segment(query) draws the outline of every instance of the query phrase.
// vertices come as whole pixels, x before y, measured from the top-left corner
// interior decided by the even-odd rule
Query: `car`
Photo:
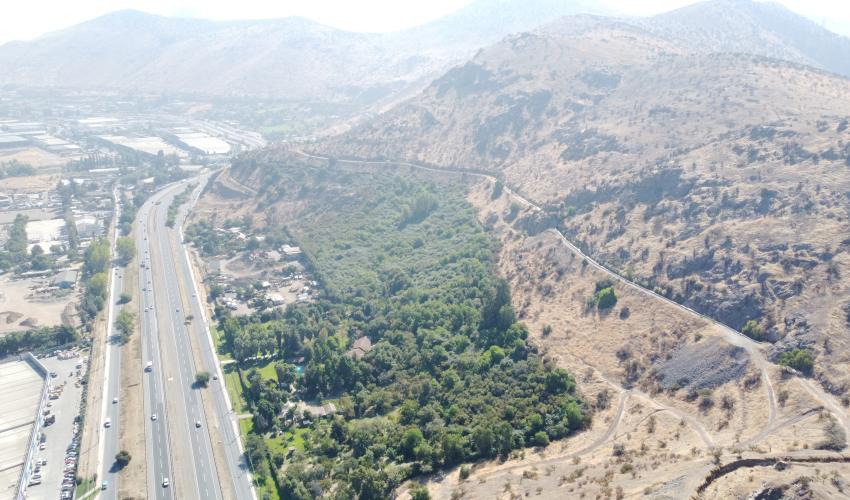
[[[108,428],[111,427],[111,419],[107,418],[104,423],[104,427]]]
[[[145,371],[149,371],[148,372],[152,371],[153,367],[153,365],[152,361],[148,361],[146,364]]]
[[[39,447],[39,449],[43,451],[44,450],[46,449],[46,445],[45,443],[41,443]]]
[[[155,413],[151,415],[151,419],[152,421],[156,421],[158,417],[157,418],[157,413],[156,415]]]
[[[118,398],[116,397],[114,397],[112,401],[113,404],[117,404],[118,402]]]
[[[162,479],[162,485],[164,488],[169,486],[170,483],[168,478],[167,477]]]
[[[108,482],[107,481],[103,481],[101,485],[101,489],[104,490],[106,490],[108,486]]]
[[[196,428],[200,428],[201,427],[201,423],[199,420],[195,422],[195,426]]]
[[[213,380],[218,380],[218,376],[214,374],[213,376]]]

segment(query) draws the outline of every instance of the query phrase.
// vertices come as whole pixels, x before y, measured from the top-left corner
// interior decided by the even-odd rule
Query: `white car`
[[[116,397],[114,397],[112,401],[113,404],[117,404],[118,402],[118,398]]]
[[[104,427],[108,428],[111,427],[111,419],[109,418],[107,418],[104,423]]]
[[[156,421],[158,417],[157,418],[157,413],[156,415],[155,413],[151,415],[151,419],[152,421]]]
[[[167,477],[162,479],[162,485],[164,488],[169,486],[170,483],[168,478]]]

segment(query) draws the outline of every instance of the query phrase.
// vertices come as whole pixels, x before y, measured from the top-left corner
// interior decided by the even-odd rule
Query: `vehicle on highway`
[[[111,425],[111,419],[109,418],[107,418],[104,423],[104,427],[109,428]]]
[[[151,415],[151,419],[152,421],[156,421],[158,417],[157,418],[157,413],[156,415],[155,413]]]
[[[113,404],[117,404],[118,402],[118,398],[116,397],[114,397],[112,401]]]
[[[148,372],[152,371],[153,367],[153,365],[152,361],[148,361],[146,364],[145,371],[149,371]]]
[[[103,481],[101,485],[101,489],[104,490],[106,490],[108,486],[108,482],[107,481]]]
[[[168,478],[167,477],[163,479],[162,484],[163,487],[168,487],[170,483]]]
[[[200,421],[196,421],[195,423],[195,427],[198,428],[202,427],[201,426],[201,422]]]

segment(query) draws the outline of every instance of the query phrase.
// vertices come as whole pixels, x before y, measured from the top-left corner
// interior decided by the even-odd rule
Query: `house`
[[[78,272],[74,270],[65,270],[60,272],[53,276],[51,280],[51,285],[54,286],[65,289],[71,289],[75,287],[77,280]]]
[[[283,253],[287,258],[291,258],[299,256],[302,252],[300,248],[296,246],[292,246],[284,244],[281,249]]]
[[[357,339],[352,346],[352,348],[348,351],[348,355],[353,358],[359,359],[371,350],[373,346],[369,337],[364,336]]]
[[[266,295],[267,300],[271,301],[273,305],[278,306],[276,305],[281,305],[285,303],[285,299],[282,294],[276,293],[270,293]]]

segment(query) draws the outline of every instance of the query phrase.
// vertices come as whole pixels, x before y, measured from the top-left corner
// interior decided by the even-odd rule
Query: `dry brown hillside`
[[[627,23],[582,18],[535,33],[514,36],[486,50],[434,82],[421,95],[331,143],[315,147],[343,157],[400,159],[493,173],[546,209],[525,224],[532,235],[547,227],[558,227],[598,260],[641,283],[739,330],[745,327],[751,336],[776,343],[772,359],[795,346],[808,349],[815,357],[815,371],[826,388],[844,397],[850,386],[847,367],[850,338],[850,252],[850,126],[850,80],[801,65],[751,55],[696,53]]]

